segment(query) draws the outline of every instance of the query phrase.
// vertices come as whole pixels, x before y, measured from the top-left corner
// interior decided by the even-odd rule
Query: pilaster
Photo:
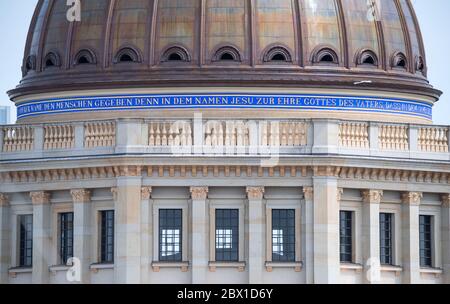
[[[10,238],[11,234],[10,227],[10,213],[9,198],[6,194],[0,193],[0,284],[8,284],[8,270],[10,266],[11,262],[11,242]]]
[[[416,192],[408,192],[402,194],[402,200],[403,204],[402,209],[402,234],[403,246],[402,250],[403,254],[403,266],[404,270],[403,275],[403,283],[408,284],[416,284],[420,282],[420,252],[419,221],[419,210],[422,196],[422,193]]]
[[[92,228],[91,223],[92,212],[91,201],[91,191],[84,189],[73,189],[71,193],[74,205],[74,257],[79,259],[81,263],[81,284],[90,284],[90,264],[92,263],[90,254],[91,252]]]
[[[441,210],[442,214],[442,229],[441,233],[442,239],[442,255],[444,274],[444,284],[450,284],[450,194],[442,195],[442,206]]]
[[[249,218],[249,236],[250,234],[249,243],[249,284],[263,284],[263,275],[265,264],[264,258],[265,256],[265,248],[266,244],[265,233],[266,229],[265,224],[265,211],[263,200],[265,189],[264,187],[247,187],[246,191],[247,193],[249,208],[248,206]]]
[[[337,283],[339,279],[340,273],[339,243],[339,227],[340,193],[338,190],[336,169],[332,167],[316,167],[314,170],[314,175],[313,179],[314,183],[314,280],[316,284],[328,284]]]
[[[192,201],[191,213],[192,229],[192,242],[191,246],[192,254],[192,284],[203,284],[207,283],[207,277],[209,260],[208,239],[208,224],[207,217],[209,212],[207,206],[208,187],[191,187],[190,189]]]
[[[304,199],[304,206],[302,212],[302,228],[304,239],[302,242],[303,253],[305,270],[306,274],[306,284],[314,284],[314,187],[303,187]]]
[[[115,245],[115,265],[114,269],[115,283],[122,284],[137,284],[141,282],[141,193],[142,181],[141,172],[139,167],[125,168],[121,169],[121,175],[117,181],[117,187],[112,189],[113,195],[115,198],[115,222],[116,226]]]
[[[30,194],[33,206],[33,261],[32,284],[49,284],[49,258],[51,254],[51,250],[56,250],[51,241],[51,213],[50,198],[51,196],[49,192],[39,191],[41,192],[31,192]]]
[[[149,282],[150,269],[153,258],[153,210],[151,194],[152,194],[152,187],[146,186],[141,188],[141,283],[145,284]]]
[[[383,190],[362,190],[363,203],[362,218],[363,216],[362,225],[362,250],[365,275],[363,277],[365,283],[379,283],[380,277],[380,246],[379,229],[380,205],[383,194]]]

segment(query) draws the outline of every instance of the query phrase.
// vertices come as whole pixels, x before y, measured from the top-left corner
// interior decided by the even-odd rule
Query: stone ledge
[[[101,270],[109,270],[114,269],[114,264],[92,264],[90,265],[90,269],[93,273],[97,273]]]
[[[162,262],[156,261],[152,263],[151,266],[154,272],[159,272],[161,268],[180,268],[182,272],[187,272],[189,267],[189,262]]]
[[[32,272],[32,268],[24,267],[13,267],[15,268],[10,268],[8,271],[9,275],[13,278],[16,278],[18,274],[31,274]]]
[[[237,268],[239,272],[243,272],[244,271],[246,266],[246,262],[224,262],[210,261],[209,264],[209,268],[210,272],[215,272],[217,268]]]
[[[423,275],[433,275],[437,278],[439,278],[441,277],[443,273],[443,269],[437,268],[421,268],[420,270],[420,274]]]
[[[400,276],[401,272],[403,272],[403,268],[401,266],[387,265],[383,265],[380,267],[380,271],[383,272],[394,272],[397,277]]]
[[[354,263],[341,263],[340,268],[341,270],[354,271],[357,273],[361,273],[363,270],[363,265]]]
[[[272,272],[273,270],[273,268],[292,268],[296,271],[294,272],[301,272],[301,271],[303,268],[303,262],[271,262],[267,261],[265,264],[266,270],[268,272]]]
[[[49,271],[53,274],[51,275],[55,275],[58,273],[56,272],[60,272],[69,271],[72,267],[73,266],[62,265],[54,265],[49,267]]]

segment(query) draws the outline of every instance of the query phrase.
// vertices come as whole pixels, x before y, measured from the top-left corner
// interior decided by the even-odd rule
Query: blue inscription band
[[[432,120],[432,107],[429,103],[399,99],[367,97],[304,95],[286,95],[226,94],[198,95],[138,95],[116,96],[97,96],[75,97],[60,99],[30,101],[19,105],[17,109],[19,119],[38,115],[81,112],[117,110],[162,109],[213,108],[282,109],[315,110],[372,112],[416,116]]]

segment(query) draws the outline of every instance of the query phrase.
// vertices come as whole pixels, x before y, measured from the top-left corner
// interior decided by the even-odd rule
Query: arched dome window
[[[425,64],[422,56],[417,56],[416,61],[416,71],[419,72],[424,73],[425,71]]]
[[[235,47],[227,46],[226,47],[222,47],[217,50],[214,55],[212,61],[216,62],[220,61],[227,62],[241,62],[241,56],[239,52]]]
[[[97,63],[96,57],[94,52],[90,50],[86,49],[82,50],[80,50],[76,55],[74,60],[74,64],[76,65],[80,65],[95,64]]]
[[[161,62],[190,62],[191,60],[190,56],[188,52],[184,47],[178,46],[174,46],[169,48],[163,53],[161,60]]]
[[[285,63],[292,62],[292,57],[288,49],[282,46],[273,46],[265,52],[263,59],[264,62],[269,63]]]
[[[393,68],[405,70],[407,69],[408,65],[407,59],[405,55],[401,52],[397,52],[392,56],[391,63],[391,67]]]
[[[61,62],[59,54],[57,52],[51,51],[53,52],[49,52],[44,58],[44,68],[60,67],[61,66]]]
[[[138,63],[142,62],[141,56],[139,50],[133,47],[124,47],[119,50],[116,55],[114,59],[114,63]]]
[[[356,64],[359,66],[378,66],[378,58],[376,54],[371,50],[363,50],[357,55]]]
[[[36,56],[34,55],[29,55],[26,60],[25,67],[26,71],[36,70]]]
[[[336,51],[329,47],[321,47],[323,48],[318,48],[314,53],[313,51],[312,61],[314,64],[335,65],[339,64],[339,59]]]

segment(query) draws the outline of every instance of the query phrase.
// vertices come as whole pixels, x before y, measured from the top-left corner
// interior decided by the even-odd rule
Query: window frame
[[[74,235],[75,213],[72,211],[65,211],[63,212],[58,212],[57,215],[57,225],[58,223],[57,232],[58,247],[57,250],[57,259],[60,265],[66,265],[68,261],[71,257],[74,257]],[[62,240],[63,242],[62,220],[62,216],[65,215],[70,215],[71,213],[72,217],[71,222],[72,220],[71,239],[72,240],[71,247],[72,255],[68,254],[67,256],[63,256],[63,247]]]
[[[159,218],[158,225],[158,260],[162,262],[170,262],[175,263],[183,261],[183,240],[184,236],[183,231],[183,210],[178,208],[179,209],[171,208],[160,208],[158,211],[158,220]],[[180,222],[178,239],[179,239],[178,245],[179,247],[179,252],[174,250],[175,255],[179,255],[179,260],[178,258],[170,259],[172,258],[165,259],[163,258],[162,243],[163,238],[162,231],[164,230],[161,226],[162,211],[173,212],[180,212],[179,217],[180,215]],[[176,228],[167,228],[166,231],[171,231]],[[178,244],[174,242],[175,247]],[[166,250],[166,254],[170,251]],[[170,237],[169,234],[166,239]],[[170,215],[166,215],[167,218]]]
[[[355,243],[356,229],[355,231],[356,212],[352,210],[342,209],[344,210],[339,210],[339,257],[340,263],[347,264],[354,264],[356,263],[355,258],[355,250],[356,248]],[[350,235],[351,240],[350,244],[351,248],[351,252],[349,253],[343,253],[342,250],[342,220],[341,216],[343,212],[344,213],[350,214],[350,225],[351,237]],[[348,260],[342,259],[342,254],[350,254],[352,259]]]
[[[116,239],[115,241],[116,227],[115,223],[116,221],[116,217],[115,210],[113,209],[107,209],[103,210],[99,210],[98,213],[98,260],[100,264],[114,264],[115,258],[115,253]],[[103,250],[104,248],[104,234],[103,236],[104,230],[104,226],[103,228],[104,220],[104,216],[108,213],[112,213],[112,249],[112,260],[105,259]]]
[[[218,262],[239,262],[239,253],[240,249],[239,243],[240,225],[240,215],[239,209],[235,209],[227,208],[228,209],[220,208],[216,208],[214,213],[215,219],[214,243],[215,251],[215,260]],[[218,229],[218,218],[219,212],[228,212],[232,213],[233,211],[237,212],[237,216],[233,219],[233,214],[230,214],[230,222],[235,221],[235,225],[232,223],[230,227],[226,227],[222,229],[231,228],[231,244],[235,246],[230,252],[230,258],[223,258],[217,259],[220,254],[220,248],[218,248],[218,237],[217,233]],[[236,258],[234,260],[232,257],[235,253]],[[227,254],[223,251],[223,255]],[[234,248],[236,251],[234,253]]]
[[[421,269],[426,268],[434,268],[436,264],[436,258],[435,253],[435,251],[436,253],[434,241],[435,243],[435,216],[430,214],[419,214],[419,260]],[[423,263],[423,258],[422,251],[426,249],[422,249],[422,234],[421,229],[422,227],[421,220],[424,216],[424,218],[429,218],[430,221],[429,226],[430,230],[429,228],[430,240],[429,238],[430,248],[426,250],[430,251],[430,265]]]
[[[266,203],[266,265],[281,264],[294,264],[302,262],[302,245],[301,214],[301,204],[300,200],[297,202],[287,202],[287,200],[272,199]],[[273,261],[272,224],[272,214],[273,210],[280,210],[295,210],[295,261],[289,261],[285,262],[281,261]]]
[[[379,225],[380,251],[380,262],[381,266],[395,266],[396,256],[395,245],[396,241],[395,237],[396,223],[395,216],[397,215],[393,212],[386,212],[380,211],[379,216],[380,217],[379,221]],[[389,263],[383,263],[382,254],[382,225],[381,216],[384,215],[388,215],[390,220],[390,259]]]
[[[34,219],[33,214],[18,214],[17,217],[17,266],[21,268],[32,268],[33,264],[33,244],[34,222],[33,224]],[[31,253],[31,262],[28,264],[22,261],[22,218],[26,218],[24,217],[31,217],[31,249],[30,247]]]

